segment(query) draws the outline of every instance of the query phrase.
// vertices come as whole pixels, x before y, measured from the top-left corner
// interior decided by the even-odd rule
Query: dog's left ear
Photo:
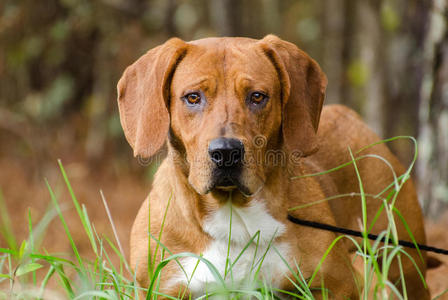
[[[307,156],[312,154],[318,150],[317,139],[316,135],[323,103],[325,96],[325,91],[327,83],[327,78],[317,63],[304,52],[293,44],[285,41],[273,35],[268,35],[259,42],[264,52],[273,63],[278,72],[282,87],[282,123],[283,139],[288,151],[303,156]]]
[[[183,41],[177,38],[172,38],[162,45],[152,49],[142,56],[134,63],[126,69],[117,86],[118,94],[118,102],[121,122],[126,138],[134,151],[134,156],[149,157],[156,153],[164,144],[168,133],[170,121],[169,113],[167,108],[168,104],[170,89],[170,83],[176,67],[187,51],[187,44]]]

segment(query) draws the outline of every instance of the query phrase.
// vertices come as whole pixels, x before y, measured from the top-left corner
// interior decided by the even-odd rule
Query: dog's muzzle
[[[232,189],[240,186],[239,178],[243,164],[245,148],[243,144],[240,140],[232,138],[218,138],[211,141],[208,148],[209,156],[214,165],[212,176],[213,187],[224,189]]]

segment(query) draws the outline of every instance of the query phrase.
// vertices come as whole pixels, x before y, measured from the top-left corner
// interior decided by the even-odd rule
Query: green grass
[[[280,254],[271,242],[258,259],[254,256],[252,271],[245,288],[232,283],[233,269],[242,255],[253,244],[257,253],[260,236],[259,232],[250,239],[239,255],[232,261],[228,252],[225,269],[225,274],[221,274],[212,263],[200,255],[189,253],[172,253],[160,242],[163,229],[157,237],[151,236],[157,243],[154,256],[148,255],[148,274],[151,283],[147,290],[138,287],[133,273],[126,259],[104,196],[100,194],[114,234],[114,240],[97,232],[87,213],[85,206],[80,204],[76,197],[62,163],[59,162],[61,173],[90,245],[93,259],[82,257],[72,236],[58,200],[50,184],[45,181],[51,200],[51,205],[46,214],[37,224],[33,224],[30,211],[27,217],[29,232],[28,238],[19,244],[13,233],[12,227],[2,195],[0,190],[0,212],[1,220],[0,233],[7,244],[7,248],[0,248],[0,299],[142,299],[140,291],[149,291],[145,299],[156,299],[163,295],[159,290],[161,273],[170,261],[178,262],[187,256],[195,259],[207,266],[216,281],[214,286],[207,287],[207,292],[198,299],[206,299],[215,295],[220,295],[221,299],[276,299],[280,295],[287,295],[299,299],[314,299],[311,286],[323,262],[334,246],[344,238],[350,241],[358,248],[357,255],[363,259],[363,282],[359,285],[367,288],[363,290],[359,287],[360,299],[368,299],[367,291],[372,287],[380,298],[386,297],[387,290],[399,299],[407,299],[401,262],[403,256],[410,257],[404,248],[399,246],[394,215],[398,216],[401,221],[409,228],[400,213],[394,206],[398,193],[408,179],[417,156],[417,143],[412,137],[398,137],[380,142],[384,143],[405,138],[410,139],[414,142],[415,154],[413,161],[404,174],[398,175],[393,172],[395,180],[379,194],[369,195],[364,192],[363,183],[357,168],[357,163],[362,159],[378,159],[390,166],[383,158],[373,155],[359,155],[364,149],[354,153],[350,152],[352,160],[343,165],[322,173],[302,176],[316,176],[343,168],[351,165],[355,168],[359,183],[359,195],[362,202],[362,226],[364,237],[360,243],[348,236],[338,236],[329,247],[310,278],[304,277],[297,263],[291,266],[284,262],[293,275],[289,278],[295,287],[296,291],[284,291],[274,288],[258,277],[265,257],[268,251],[275,251]],[[62,254],[48,253],[41,245],[50,222],[58,217],[60,221],[59,225],[70,243],[72,253]],[[377,217],[384,210],[389,220],[389,226],[380,235],[377,241],[368,241],[367,236],[376,219],[367,224],[366,197],[372,197],[383,203]],[[393,259],[399,261],[403,294],[387,279]],[[325,201],[329,201],[345,195],[340,195],[291,209],[298,209]],[[321,293],[325,299],[331,295],[321,282]],[[391,238],[392,242],[379,243],[381,237]],[[118,257],[118,263],[112,264],[112,256]],[[186,291],[179,293],[180,298],[187,296]],[[156,265],[156,256],[161,256],[161,261]],[[173,196],[169,195],[167,209]],[[374,275],[378,281],[373,281]],[[378,257],[382,263],[378,264]],[[229,226],[230,233],[232,222]]]

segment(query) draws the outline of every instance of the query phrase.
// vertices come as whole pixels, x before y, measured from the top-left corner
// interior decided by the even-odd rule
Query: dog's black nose
[[[231,138],[218,138],[211,141],[209,145],[209,153],[211,160],[215,163],[217,167],[222,168],[226,168],[233,167],[241,163],[244,157],[244,145],[240,140]]]

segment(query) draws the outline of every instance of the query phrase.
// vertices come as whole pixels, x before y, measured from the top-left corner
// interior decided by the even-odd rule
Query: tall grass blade
[[[83,226],[86,233],[88,237],[93,250],[97,255],[97,247],[93,234],[92,228],[90,222],[90,221],[85,210],[86,209],[81,209],[81,207],[75,195],[72,187],[65,170],[63,166],[62,162],[59,158],[58,162],[60,169],[64,179],[66,185],[75,207]]]
[[[86,270],[84,264],[84,262],[80,255],[69,229],[64,217],[62,213],[58,202],[51,187],[46,179],[45,180],[46,186],[49,191],[51,199],[57,212],[59,216],[65,232],[67,237],[68,237],[71,247],[82,270],[84,271]]]
[[[104,206],[110,223],[113,231],[114,236],[120,251],[114,251],[118,254],[121,253],[121,255],[119,255],[120,259],[124,262],[126,268],[129,273],[132,274],[132,272],[128,264],[126,258],[125,260],[123,256],[125,252],[124,251],[122,246],[117,232],[116,227],[109,209],[106,199],[102,190],[100,190],[100,193],[102,200]],[[112,243],[109,242],[109,243],[112,247]]]
[[[7,244],[10,249],[14,250],[18,250],[18,245],[14,234],[13,229],[9,215],[3,195],[1,188],[0,191],[0,216],[1,220],[0,233],[3,237]]]

